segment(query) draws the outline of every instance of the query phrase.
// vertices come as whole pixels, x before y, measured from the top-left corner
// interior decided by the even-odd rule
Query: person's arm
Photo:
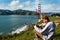
[[[51,24],[52,23],[47,23],[44,28],[40,31],[40,33],[44,32]]]
[[[39,36],[39,37],[43,39],[43,35],[42,34],[38,32],[34,29],[35,34]]]
[[[37,32],[40,32],[42,30],[35,25],[34,28]]]
[[[45,31],[47,28],[48,27],[49,27],[51,23],[47,23],[43,29],[41,29],[35,26],[34,27],[36,31],[41,33]]]

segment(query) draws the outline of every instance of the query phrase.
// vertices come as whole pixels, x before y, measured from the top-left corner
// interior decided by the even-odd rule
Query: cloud
[[[33,2],[30,1],[32,0],[28,0],[24,2],[20,2],[20,0],[12,0],[7,6],[3,5],[4,4],[0,5],[0,9],[4,9],[15,10],[20,9],[27,10],[36,11],[37,7],[38,7],[38,3],[41,2],[41,11],[44,12],[60,12],[60,5],[54,4],[55,3],[51,4],[51,3],[46,4],[45,2],[45,0],[39,1],[41,0],[36,0]],[[43,4],[44,2],[45,4]],[[51,0],[51,2],[52,2],[52,1]]]
[[[54,5],[54,12],[60,12],[60,5]]]
[[[19,0],[13,0],[8,4],[9,5],[5,8],[10,10],[14,10],[18,9],[19,4],[20,4]],[[21,5],[20,7],[22,7]]]
[[[17,6],[19,4],[19,0],[14,0],[8,5],[11,7]]]
[[[0,9],[5,9],[5,6],[2,4],[0,4]]]
[[[39,3],[39,0],[35,0],[35,8],[37,8]]]
[[[30,3],[32,2],[28,1],[22,3],[21,4],[19,0],[13,0],[13,2],[12,0],[10,4],[9,2],[7,9],[13,10],[22,9],[26,9],[26,11],[29,7],[30,9]]]
[[[22,9],[23,7],[23,5],[22,4],[17,7]]]
[[[27,10],[34,11],[35,7],[34,9],[34,5],[31,5],[31,1],[27,1],[23,3],[22,3],[24,11],[25,10]]]
[[[10,2],[6,8],[6,9],[13,10],[22,9],[23,8],[23,4],[19,2],[21,1],[18,0],[14,0]]]
[[[25,7],[26,6],[29,6],[31,2],[29,1],[28,1],[24,2]]]
[[[41,5],[41,11],[44,12],[60,12],[60,5],[58,5],[53,2],[55,0],[49,0],[51,1],[45,0],[35,0],[35,8],[37,9],[39,2]]]
[[[41,7],[42,11],[46,12],[50,12],[54,10],[54,4],[47,4],[49,5],[45,4],[47,5],[41,5]]]

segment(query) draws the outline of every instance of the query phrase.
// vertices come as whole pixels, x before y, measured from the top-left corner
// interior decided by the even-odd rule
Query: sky
[[[0,0],[0,9],[2,9],[7,10],[5,9],[10,10],[14,10],[21,9],[25,10],[36,11],[37,7],[38,7],[38,3],[42,4],[41,5],[41,12],[60,12],[60,0]]]

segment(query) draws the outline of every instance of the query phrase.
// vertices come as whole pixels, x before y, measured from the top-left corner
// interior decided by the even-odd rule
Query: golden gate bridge
[[[42,4],[38,3],[38,7],[36,11],[37,15],[38,13],[38,17],[39,21],[38,19],[39,23],[42,19],[41,7],[41,5]]]

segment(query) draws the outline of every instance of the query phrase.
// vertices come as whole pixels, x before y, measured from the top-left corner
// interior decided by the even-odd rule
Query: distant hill
[[[0,10],[0,15],[35,15],[36,13],[37,12],[26,10],[19,9],[17,10],[12,11],[10,10]]]
[[[20,9],[12,11],[10,10],[4,10],[0,9],[0,15],[39,15],[34,11],[24,10]],[[56,13],[51,12],[47,13],[41,13],[49,16],[53,15],[58,14],[60,13]]]
[[[11,15],[13,12],[9,10],[0,10],[0,15]]]
[[[60,14],[56,13],[54,14],[50,15],[52,16],[60,16]]]

